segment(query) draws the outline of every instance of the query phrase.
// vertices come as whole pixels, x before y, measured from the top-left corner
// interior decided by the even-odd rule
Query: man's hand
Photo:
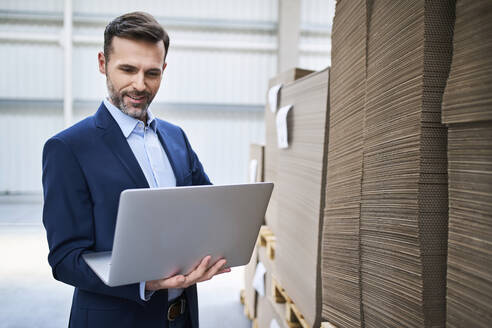
[[[162,289],[175,288],[186,288],[196,283],[209,280],[214,276],[223,273],[229,272],[232,270],[229,268],[223,268],[226,263],[225,259],[218,260],[214,265],[207,269],[212,256],[205,256],[200,263],[192,272],[187,275],[176,275],[169,278],[150,281],[146,282],[145,289],[149,291],[154,291]]]

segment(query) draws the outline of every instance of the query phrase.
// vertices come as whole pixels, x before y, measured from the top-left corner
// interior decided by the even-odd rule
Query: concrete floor
[[[44,230],[41,219],[42,213],[42,201],[40,195],[24,196],[0,196],[0,258],[2,262],[0,266],[0,328],[32,327],[47,328],[67,327],[73,288],[54,280],[51,275],[51,271],[47,261],[48,248]],[[251,323],[243,314],[243,308],[239,301],[239,292],[243,285],[243,268],[233,268],[231,273],[218,276],[207,282],[198,284],[200,320],[200,327],[210,328],[233,327],[251,327]]]

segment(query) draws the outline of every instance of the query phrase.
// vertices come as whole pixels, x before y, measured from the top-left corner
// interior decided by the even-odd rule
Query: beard
[[[109,77],[107,77],[107,86],[110,99],[113,104],[124,113],[130,116],[145,122],[147,114],[147,110],[154,97],[150,92],[144,91],[138,92],[140,91],[132,90],[118,92],[115,88]],[[141,103],[137,103],[125,102],[125,96],[130,97],[138,98],[142,97],[144,101]]]

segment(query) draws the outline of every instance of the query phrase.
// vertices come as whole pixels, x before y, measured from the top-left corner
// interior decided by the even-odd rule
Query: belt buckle
[[[173,321],[180,315],[184,314],[186,309],[186,302],[184,298],[181,298],[181,299],[169,305],[168,310],[167,317],[168,321],[172,322]]]

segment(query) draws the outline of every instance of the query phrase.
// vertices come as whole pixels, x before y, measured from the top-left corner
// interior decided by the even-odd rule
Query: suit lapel
[[[96,113],[96,124],[102,131],[101,137],[105,143],[125,169],[134,182],[137,188],[149,188],[149,185],[141,168],[121,130],[118,125],[104,105],[103,102]],[[105,166],[107,163],[103,163]]]

